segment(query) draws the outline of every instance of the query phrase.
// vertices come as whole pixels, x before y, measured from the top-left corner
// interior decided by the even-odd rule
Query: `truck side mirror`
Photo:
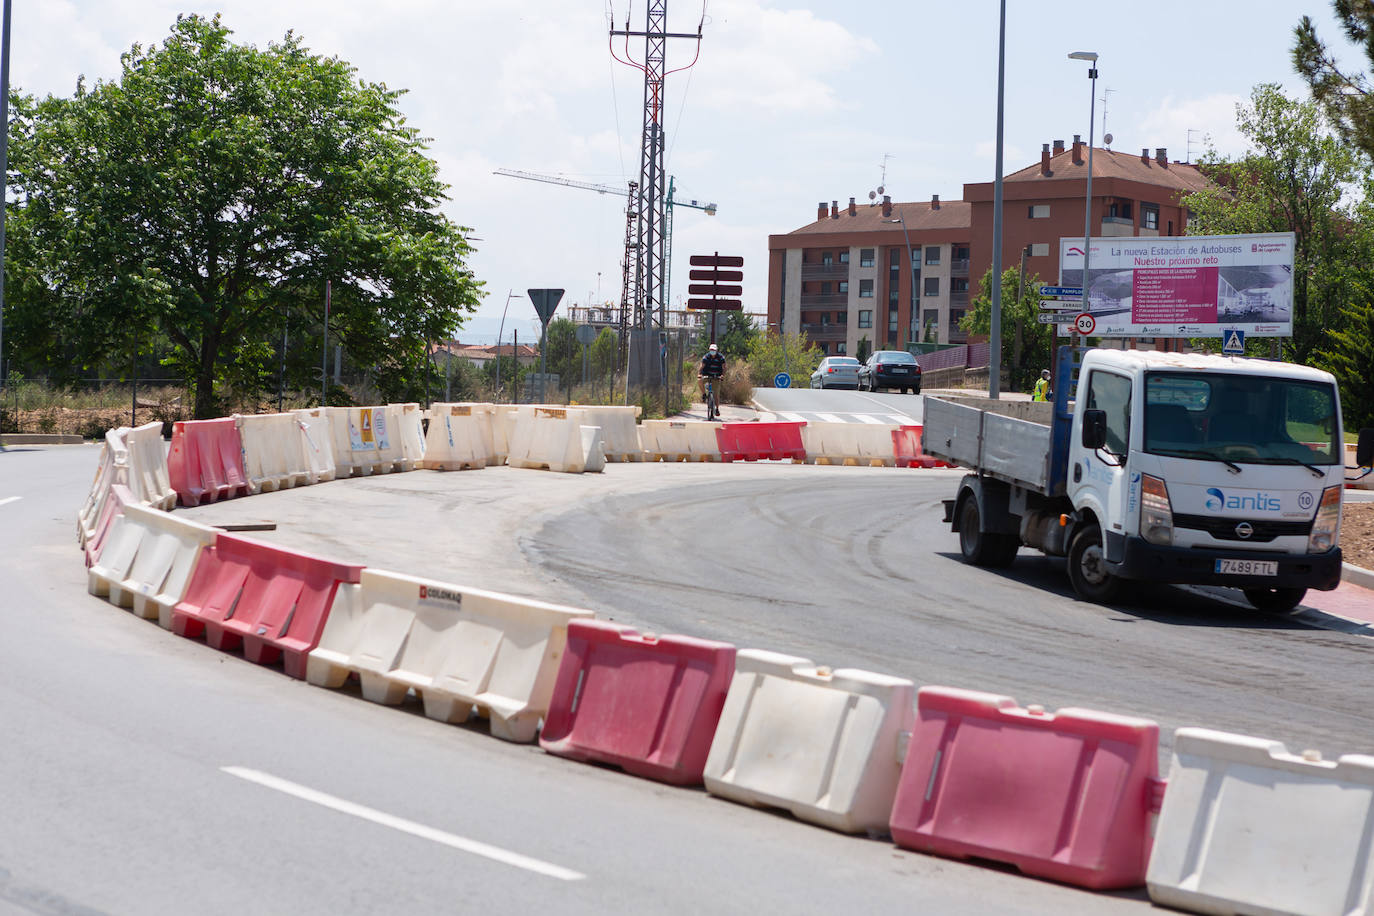
[[[1083,418],[1081,436],[1081,443],[1084,449],[1095,450],[1104,448],[1106,443],[1107,422],[1105,409],[1085,409],[1083,413]]]
[[[1356,449],[1356,464],[1360,467],[1369,467],[1374,461],[1374,428],[1365,428],[1359,431]]]

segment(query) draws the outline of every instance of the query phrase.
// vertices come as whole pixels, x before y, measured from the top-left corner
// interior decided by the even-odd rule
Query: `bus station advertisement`
[[[1239,330],[1247,337],[1288,337],[1292,330],[1294,233],[1215,236],[1092,238],[1087,283],[1083,283],[1083,237],[1060,239],[1060,286],[1084,288],[1083,310],[1095,319],[1094,337],[1221,337],[1224,331]]]

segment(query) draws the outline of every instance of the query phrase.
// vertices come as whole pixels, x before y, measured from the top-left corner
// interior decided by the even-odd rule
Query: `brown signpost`
[[[695,268],[711,268],[690,270],[691,283],[688,290],[690,296],[711,298],[688,298],[687,305],[688,310],[708,310],[712,311],[711,328],[711,344],[716,342],[716,313],[721,310],[742,311],[742,300],[738,298],[742,293],[743,271],[734,268],[743,268],[743,256],[721,255],[717,252],[711,255],[695,255],[690,257],[690,265]]]

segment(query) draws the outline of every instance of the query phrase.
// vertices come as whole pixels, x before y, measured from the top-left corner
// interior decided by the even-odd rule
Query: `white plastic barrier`
[[[1172,764],[1147,874],[1148,893],[1153,902],[1194,912],[1216,914],[1295,914],[1305,916],[1370,913],[1374,890],[1370,837],[1374,832],[1374,757],[1352,755],[1325,762],[1315,751],[1293,754],[1276,741],[1195,728],[1176,731]]]
[[[644,457],[636,421],[641,411],[638,406],[579,406],[585,425],[600,427],[607,461],[642,461]]]
[[[300,434],[300,442],[304,465],[308,470],[308,482],[312,484],[334,480],[337,474],[333,446],[332,428],[327,410],[322,408],[300,409],[293,412]]]
[[[464,722],[474,709],[490,719],[491,734],[510,741],[533,742],[539,721],[547,711],[571,619],[593,617],[593,612],[365,568],[358,585],[340,585],[317,648],[309,654],[306,678],[312,685],[339,688],[350,672],[360,675],[364,697],[374,702],[397,704],[412,688],[420,695],[427,717],[448,722]]]
[[[706,765],[705,783],[708,793],[755,806],[772,806],[789,810],[800,819],[845,832],[887,832],[906,742],[915,722],[915,685],[909,680],[857,670],[819,668],[806,659],[758,650],[741,650],[736,657],[736,669]]]
[[[435,470],[457,470],[467,468],[483,468],[495,462],[493,440],[493,410],[490,404],[464,404],[436,403],[431,408],[429,426],[425,442],[425,456],[419,464],[420,468]]]
[[[180,518],[169,513],[130,504],[108,534],[98,561],[88,570],[88,592],[105,597],[116,606],[131,607],[136,615],[145,618],[158,618],[162,627],[170,629],[172,608],[181,600],[202,549],[216,542],[216,529]]]
[[[581,408],[521,407],[514,413],[506,461],[512,467],[543,469],[571,473],[598,472],[604,468],[605,459],[600,428],[583,424],[583,414]]]
[[[423,422],[424,413],[417,402],[387,405],[392,435],[396,440],[399,450],[397,461],[399,470],[409,471],[420,467],[426,453],[426,443]]]
[[[715,432],[720,426],[719,422],[663,420],[646,420],[639,426],[641,446],[647,460],[682,461],[719,460],[719,450]]]
[[[310,483],[310,467],[306,459],[299,422],[293,412],[276,414],[235,415],[234,420],[239,432],[244,461],[244,467],[251,494],[274,491]]]
[[[801,432],[808,463],[819,464],[832,464],[890,466],[895,465],[894,450],[891,434],[898,427],[893,424],[821,422],[809,421]]]
[[[129,456],[125,438],[130,428],[123,427],[106,432],[99,458],[99,464],[86,500],[78,514],[78,536],[80,545],[84,547],[95,534],[112,486],[117,483],[128,486],[129,480]]]
[[[167,458],[167,449],[162,436],[162,422],[150,423],[128,430],[125,436],[129,462],[128,475],[130,489],[139,503],[166,510],[172,509],[176,505],[177,495],[170,485]]]
[[[399,414],[385,406],[371,407],[328,407],[333,450],[338,476],[386,473],[395,470],[402,456],[401,442],[392,428],[399,418]]]

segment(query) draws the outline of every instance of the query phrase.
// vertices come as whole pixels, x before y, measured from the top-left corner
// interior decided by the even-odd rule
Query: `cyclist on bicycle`
[[[716,344],[712,342],[699,364],[698,373],[699,386],[702,402],[706,402],[706,385],[705,380],[709,377],[718,381],[722,377],[725,365],[725,357],[720,353]]]

